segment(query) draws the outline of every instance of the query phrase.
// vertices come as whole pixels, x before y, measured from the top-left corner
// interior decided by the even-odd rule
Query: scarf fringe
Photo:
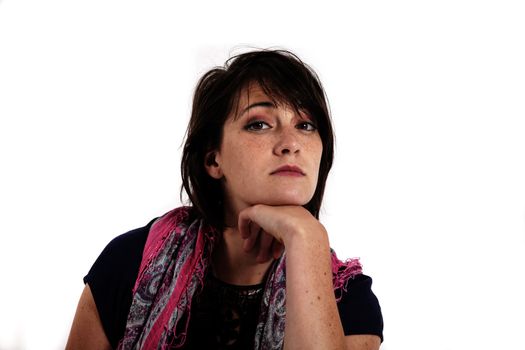
[[[357,275],[362,273],[362,266],[358,258],[351,258],[344,261],[339,260],[334,250],[331,249],[332,270],[334,291],[336,295],[336,301],[338,302],[341,300],[343,293],[347,291],[347,285],[349,280],[354,278]]]

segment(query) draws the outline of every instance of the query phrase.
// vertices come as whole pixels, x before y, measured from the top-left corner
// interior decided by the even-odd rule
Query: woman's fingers
[[[280,210],[281,208],[263,205],[254,205],[243,210],[239,213],[238,222],[238,226],[241,233],[241,237],[245,239],[249,236],[253,234],[253,228],[251,233],[250,230],[250,225],[256,224],[258,228],[263,230],[277,239],[281,240],[277,227],[280,220],[283,220]]]
[[[238,224],[241,237],[244,239],[243,248],[246,253],[254,250],[257,255],[257,261],[261,263],[268,261],[273,255],[273,242],[275,239],[275,234],[264,231],[263,224],[267,224],[268,218],[268,214],[264,212],[266,208],[256,208],[252,207],[240,212]],[[261,209],[262,209],[263,213],[261,213]]]
[[[248,225],[243,227],[244,228],[240,229],[241,235],[245,240],[243,244],[243,249],[247,252],[251,251],[255,246],[261,229],[256,223],[251,221],[247,221]]]
[[[272,255],[274,259],[276,259],[280,258],[284,251],[284,245],[276,240],[273,240],[272,247]]]
[[[286,245],[291,243],[295,239],[303,239],[310,240],[309,235],[315,235],[316,238],[320,230],[324,232],[324,228],[315,217],[303,207],[299,206],[274,206],[258,204],[253,206],[245,208],[239,213],[238,220],[238,226],[241,236],[245,241],[242,246],[246,252],[250,252],[256,255],[259,262],[267,261],[271,258],[279,258],[284,251]]]
[[[272,257],[276,259],[279,258],[284,250],[284,246],[280,243],[271,235],[267,233],[260,228],[259,227],[257,231],[253,230],[248,238],[245,239],[243,246],[244,251],[249,252],[255,249],[257,254],[257,260],[260,264],[266,262],[272,258]]]
[[[248,238],[251,234],[251,222],[252,222],[248,216],[246,215],[242,215],[244,216],[239,215],[238,226],[241,237],[245,239]]]
[[[272,252],[272,242],[275,241],[274,237],[271,235],[261,230],[259,238],[259,252],[258,250],[257,260],[259,263],[263,263],[267,261],[271,258]]]

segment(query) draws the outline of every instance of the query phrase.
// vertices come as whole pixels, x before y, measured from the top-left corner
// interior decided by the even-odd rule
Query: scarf
[[[220,237],[221,232],[192,215],[192,207],[179,207],[168,212],[154,222],[150,229],[143,253],[138,275],[133,291],[133,297],[123,338],[119,341],[118,349],[162,349],[179,348],[183,346],[186,338],[190,317],[193,296],[202,290],[206,273],[211,263],[211,255],[215,243]],[[281,349],[283,345],[286,312],[285,305],[286,294],[285,285],[285,252],[283,255],[271,265],[263,292],[262,303],[255,334],[255,350]],[[331,248],[333,283],[337,301],[339,301],[349,279],[362,272],[358,259],[350,259],[344,262],[337,258],[335,253]]]

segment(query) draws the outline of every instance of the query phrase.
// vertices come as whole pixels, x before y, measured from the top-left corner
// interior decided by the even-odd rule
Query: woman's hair
[[[237,55],[228,59],[223,67],[216,67],[207,72],[199,81],[195,89],[191,117],[187,130],[181,164],[182,185],[181,194],[185,190],[195,210],[208,222],[220,228],[224,227],[223,189],[220,181],[209,176],[204,166],[207,153],[220,149],[223,127],[229,115],[237,110],[241,91],[254,82],[274,101],[286,104],[298,111],[306,111],[315,122],[322,141],[323,147],[316,190],[311,200],[304,207],[318,219],[327,177],[332,165],[334,148],[334,137],[326,95],[317,74],[294,54],[285,50],[258,50]]]

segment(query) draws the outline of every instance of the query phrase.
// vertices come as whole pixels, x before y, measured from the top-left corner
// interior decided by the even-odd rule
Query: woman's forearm
[[[285,247],[286,255],[286,318],[284,344],[284,349],[327,349],[334,350],[345,349],[345,339],[333,289],[330,246],[327,233],[323,225],[305,209],[299,206],[278,206],[256,205],[245,209],[239,213],[238,226],[244,242],[244,251],[251,251],[255,249],[261,249],[261,235],[268,234]],[[263,252],[262,256],[266,257],[268,254]]]
[[[301,233],[293,235],[290,242],[286,242],[286,322],[284,347],[286,350],[295,349],[345,349],[344,334],[339,315],[333,289],[330,251],[327,233],[322,226],[316,228],[319,232],[313,233]]]

